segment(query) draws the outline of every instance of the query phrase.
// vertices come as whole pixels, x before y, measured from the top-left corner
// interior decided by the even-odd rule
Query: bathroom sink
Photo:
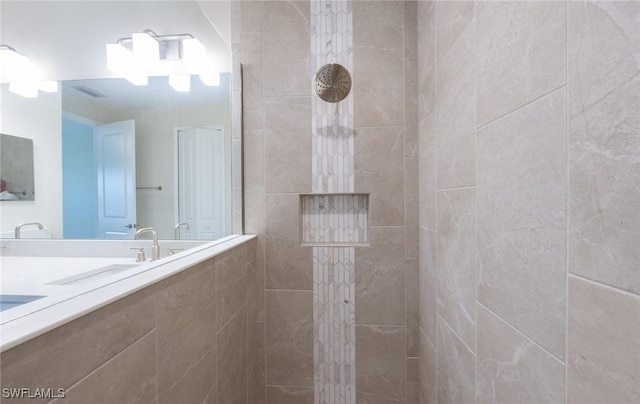
[[[0,295],[0,311],[7,310],[36,300],[47,296],[23,295]]]
[[[110,265],[67,277],[48,283],[51,285],[79,285],[92,283],[138,266],[138,264],[114,264]]]

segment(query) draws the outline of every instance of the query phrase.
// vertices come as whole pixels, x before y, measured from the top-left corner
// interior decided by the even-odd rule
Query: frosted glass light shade
[[[30,81],[23,81],[19,82],[13,82],[9,84],[9,91],[27,98],[34,98],[38,96],[38,87],[37,83]]]
[[[182,40],[183,54],[183,60],[187,68],[191,70],[199,70],[203,64],[205,58],[206,52],[206,48],[198,39],[194,38],[190,38]]]
[[[176,91],[181,92],[190,92],[190,83],[191,75],[169,75],[169,83]]]
[[[207,86],[219,86],[220,84],[220,74],[216,72],[208,72],[206,73],[200,73],[199,77],[202,82]]]
[[[9,80],[16,81],[26,80],[31,72],[29,59],[11,49],[0,49],[0,75]]]
[[[159,42],[146,33],[132,33],[133,53],[133,58],[137,64],[147,69],[152,68],[160,61],[159,50]]]
[[[148,84],[148,77],[143,72],[141,68],[135,63],[132,51],[119,44],[107,44],[107,68],[114,73],[126,79],[135,85],[139,86]]]

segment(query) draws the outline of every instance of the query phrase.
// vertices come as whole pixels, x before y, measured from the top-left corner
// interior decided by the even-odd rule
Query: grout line
[[[443,317],[438,314],[437,316],[447,327],[451,332],[473,356],[475,357],[476,355],[462,339],[458,334],[448,323]]]
[[[511,328],[530,342],[542,350],[550,356],[556,360],[564,366],[566,366],[565,362],[552,353],[535,341],[515,327],[508,322],[492,310],[479,301],[477,304],[489,312],[494,316],[498,318],[503,323]]]
[[[565,243],[566,264],[565,271],[565,359],[567,363],[564,368],[564,402],[568,403],[568,388],[569,368],[568,364],[569,348],[569,185],[570,177],[568,137],[569,129],[568,114],[569,116],[568,91],[566,91],[565,102],[565,158],[566,180],[565,193],[566,205],[565,216],[566,214]],[[568,5],[565,1],[565,85],[568,90],[568,34]]]
[[[265,291],[268,292],[306,292],[313,293],[313,289],[276,289],[266,288]]]
[[[401,328],[405,328],[407,327],[403,325],[383,324],[377,324],[357,323],[356,321],[355,325],[357,326],[366,327],[384,327]]]
[[[360,129],[392,129],[403,130],[405,126],[395,125],[389,125],[385,126],[381,125],[383,126],[355,126],[353,127],[354,131]]]
[[[601,287],[610,291],[627,296],[633,298],[640,299],[640,294],[611,285],[602,282],[597,280],[591,279],[580,274],[568,273],[568,278],[574,278],[596,286]]]
[[[272,387],[287,388],[291,388],[291,387],[295,388],[314,389],[314,386],[307,386],[289,385],[282,385],[268,384],[270,385],[266,385],[266,387]]]
[[[437,31],[435,28],[435,22],[438,16],[437,9],[437,3],[433,2],[433,48],[434,52],[433,73],[434,102],[432,111],[424,118],[426,119],[433,113],[433,121],[434,141],[432,146],[435,146],[434,156],[435,174],[435,189],[433,189],[435,197],[435,251],[433,252],[435,263],[435,277],[435,295],[433,312],[435,312],[435,341],[431,342],[435,352],[435,369],[435,375],[436,404],[438,404],[438,390],[440,381],[439,370],[440,360],[439,345],[438,340],[440,331],[438,317],[438,305],[437,301],[439,286],[439,255],[438,251],[439,239],[438,212],[439,212],[438,199],[438,145],[440,134],[438,128],[438,112],[439,108],[438,103],[438,66],[437,43]]]
[[[261,105],[262,129],[263,133],[262,138],[262,164],[263,168],[262,173],[262,188],[263,192],[262,201],[262,212],[263,240],[262,251],[263,277],[263,282],[264,320],[265,324],[263,336],[264,354],[264,375],[263,379],[264,385],[264,390],[263,392],[265,400],[267,399],[267,384],[269,368],[267,364],[267,351],[268,351],[266,334],[267,326],[267,285],[266,262],[266,236],[267,230],[266,203],[266,158],[265,151],[266,147],[265,124],[265,85],[265,63],[264,52],[265,54],[264,25],[265,18],[264,11],[264,3],[260,3],[260,23],[261,53],[261,66],[262,70],[261,75]]]
[[[476,128],[478,132],[495,123],[513,114],[534,103],[542,99],[563,88],[566,87],[566,83],[565,83],[523,104],[505,113],[486,123],[481,126]]]
[[[439,188],[438,187],[437,192],[444,191],[461,190],[468,189],[472,189],[476,187],[475,183],[474,185],[470,185],[457,187]]]
[[[473,371],[474,375],[474,404],[477,403],[478,397],[477,391],[478,391],[478,337],[478,288],[479,256],[478,231],[478,218],[479,214],[478,203],[478,180],[479,174],[478,132],[477,128],[478,124],[477,103],[478,105],[478,86],[477,71],[478,65],[477,61],[478,55],[478,44],[477,13],[477,4],[474,2],[474,28],[474,40],[474,104],[474,131],[475,151],[474,155],[475,171],[475,176],[474,180],[475,188],[474,194],[475,206],[475,270],[474,278],[475,282],[474,294],[475,293],[474,299],[476,303],[474,306],[475,313],[474,322],[474,342],[475,346],[474,367]]]

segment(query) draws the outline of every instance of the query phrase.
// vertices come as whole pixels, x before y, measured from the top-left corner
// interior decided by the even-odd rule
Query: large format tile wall
[[[421,403],[640,402],[640,114],[640,2],[490,2],[418,2],[419,196],[420,250],[420,356]]]
[[[311,247],[301,247],[299,237],[299,194],[312,193],[312,96],[311,78],[315,72],[312,61],[311,40],[311,1],[242,1],[241,5],[244,127],[244,170],[246,232],[258,235],[257,272],[265,287],[255,291],[263,305],[257,310],[257,359],[251,366],[252,403],[313,403],[317,367],[314,363],[313,253]],[[418,335],[417,112],[416,4],[399,1],[381,2],[353,1],[352,5],[353,37],[353,99],[354,192],[370,193],[371,247],[355,247],[355,304],[356,402],[418,402]]]
[[[248,338],[253,323],[250,313],[254,312],[256,244],[255,239],[171,277],[0,354],[1,388],[30,388],[33,395],[36,388],[65,389],[65,397],[52,402],[83,403],[246,403],[252,386],[248,384],[249,363],[255,359],[255,345]],[[24,402],[35,403],[51,401],[44,399],[14,399],[3,397],[2,403]]]

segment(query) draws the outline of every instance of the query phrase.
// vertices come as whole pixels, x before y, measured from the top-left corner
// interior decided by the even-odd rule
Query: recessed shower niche
[[[335,246],[339,247],[358,246],[369,246],[370,241],[369,220],[369,194],[300,194],[300,238],[302,246]]]

